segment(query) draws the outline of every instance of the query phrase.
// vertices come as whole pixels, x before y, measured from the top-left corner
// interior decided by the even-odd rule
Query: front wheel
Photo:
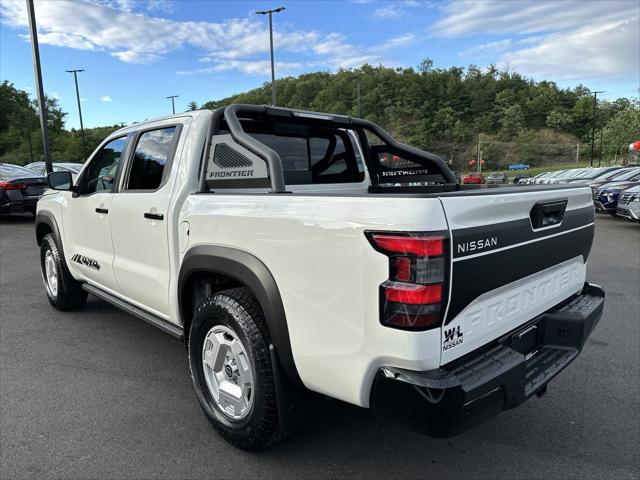
[[[247,288],[236,288],[217,293],[205,299],[198,305],[190,329],[188,350],[192,379],[199,402],[209,421],[223,437],[238,448],[252,450],[264,448],[280,438],[280,433],[274,375],[269,352],[270,337],[265,318],[258,302]]]
[[[81,283],[77,281],[72,277],[65,264],[61,253],[56,242],[55,237],[51,234],[47,234],[43,239],[41,243],[41,271],[47,297],[51,305],[58,310],[66,311],[81,308],[85,303],[87,296],[87,292],[82,289]]]

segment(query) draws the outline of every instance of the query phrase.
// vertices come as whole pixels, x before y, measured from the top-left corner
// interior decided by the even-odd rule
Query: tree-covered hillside
[[[503,168],[510,162],[520,161],[539,165],[552,162],[574,161],[578,143],[583,160],[590,152],[591,126],[593,115],[593,95],[583,85],[572,89],[561,89],[552,81],[535,82],[515,72],[501,72],[494,68],[482,70],[477,67],[440,69],[434,68],[430,60],[424,60],[418,69],[377,67],[366,65],[357,69],[341,70],[336,73],[319,72],[276,80],[278,105],[289,107],[361,116],[380,124],[401,140],[439,154],[461,169],[469,159],[476,157],[479,139],[483,158],[494,168]],[[640,112],[630,99],[621,98],[613,102],[598,101],[596,120],[596,134],[595,157],[600,153],[600,130],[604,125],[603,155],[608,161],[625,154],[628,144],[640,136]],[[204,108],[214,108],[232,103],[269,104],[271,100],[270,84],[265,83],[261,88],[220,100],[206,103]]]

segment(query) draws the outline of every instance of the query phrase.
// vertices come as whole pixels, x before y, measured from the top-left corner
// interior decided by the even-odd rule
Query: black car
[[[0,163],[0,214],[24,212],[29,212],[35,214],[37,201],[39,200],[47,186],[46,177],[39,175],[32,171],[23,167],[11,164]]]

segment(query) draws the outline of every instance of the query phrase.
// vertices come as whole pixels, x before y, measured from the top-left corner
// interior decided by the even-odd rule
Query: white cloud
[[[152,52],[146,52],[133,49],[117,52],[112,52],[111,55],[116,58],[124,62],[129,63],[147,64],[159,60],[161,56]]]
[[[578,0],[548,1],[524,0],[456,0],[448,3],[443,9],[444,17],[433,25],[433,33],[438,36],[454,38],[480,34],[484,35],[513,33],[517,34],[544,33],[578,28],[595,23],[607,23],[613,20],[626,20],[638,14],[638,2],[625,0],[590,1]]]
[[[201,53],[200,62],[212,66],[180,73],[223,71],[233,69],[251,75],[265,71],[264,60],[269,58],[268,24],[261,19],[237,18],[216,22],[179,21],[139,13],[142,3],[131,0],[106,0],[76,1],[67,0],[45,1],[38,0],[36,4],[40,43],[62,47],[104,52],[124,62],[143,64],[154,62],[181,48],[194,48]],[[289,53],[299,54],[303,58],[284,62],[282,71],[294,70],[311,65],[329,69],[354,67],[367,63],[381,62],[391,49],[408,45],[413,40],[407,35],[394,38],[376,47],[365,47],[353,44],[343,34],[299,30],[283,27],[275,31],[274,43],[279,56]],[[24,1],[0,1],[0,11],[5,25],[26,30],[27,19]],[[169,3],[158,1],[154,5],[164,5]]]
[[[519,72],[534,76],[550,76],[555,79],[564,80],[582,80],[596,77],[614,79],[621,79],[630,74],[635,74],[635,80],[638,81],[640,70],[640,36],[639,17],[634,19],[586,27],[567,33],[560,33],[547,36],[537,45],[505,54],[503,61]]]
[[[620,0],[597,1],[565,0],[561,2],[520,0],[504,1],[500,0],[459,0],[450,2],[442,9],[444,16],[433,25],[433,36],[454,38],[482,35],[497,35],[509,37],[478,45],[460,52],[462,57],[492,58],[499,66],[512,68],[521,73],[539,78],[549,78],[557,80],[590,81],[597,79],[632,79],[637,82],[640,65],[640,4],[634,1]]]
[[[384,42],[379,48],[386,49],[393,49],[414,44],[419,39],[417,35],[413,33],[409,33],[401,35],[392,38]]]
[[[397,4],[391,3],[390,4],[375,9],[373,14],[377,19],[395,20],[399,19],[405,16],[406,12]]]
[[[477,45],[469,48],[458,53],[462,57],[480,57],[495,56],[495,54],[502,53],[512,49],[537,43],[543,40],[546,36],[531,36],[518,39],[510,38],[504,39]]]
[[[86,0],[97,5],[128,12],[132,12],[136,10],[145,10],[151,12],[157,11],[158,12],[170,12],[174,11],[174,2],[170,0]]]
[[[191,75],[207,73],[217,73],[236,70],[248,75],[258,75],[265,76],[270,74],[270,60],[264,60],[253,61],[247,60],[225,60],[210,67],[192,70],[181,71],[175,72],[180,75]],[[308,65],[298,62],[275,62],[275,68],[279,76],[289,74],[301,69]]]
[[[40,44],[48,44],[63,47],[73,48],[81,50],[95,50],[95,46],[90,42],[74,35],[62,32],[52,32],[44,33],[38,32],[38,40]],[[31,40],[29,34],[22,34],[19,36],[27,41]]]
[[[112,97],[105,95],[100,97],[101,102],[113,102]]]
[[[490,54],[494,54],[499,52],[503,52],[512,46],[514,43],[513,39],[505,39],[477,45],[462,51],[458,54],[463,57],[478,56]]]
[[[397,20],[406,17],[408,14],[406,8],[410,8],[422,6],[432,2],[413,0],[403,0],[401,1],[387,1],[383,7],[376,8],[373,13],[374,17],[381,20]],[[356,3],[369,3],[364,1]]]
[[[171,0],[147,0],[146,5],[147,10],[151,11],[172,13],[171,12],[175,11],[174,4]]]

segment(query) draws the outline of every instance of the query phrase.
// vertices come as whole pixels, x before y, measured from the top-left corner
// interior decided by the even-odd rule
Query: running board
[[[137,317],[157,328],[179,339],[183,339],[183,329],[142,309],[116,297],[90,284],[85,283],[81,286],[84,290],[132,315]]]

